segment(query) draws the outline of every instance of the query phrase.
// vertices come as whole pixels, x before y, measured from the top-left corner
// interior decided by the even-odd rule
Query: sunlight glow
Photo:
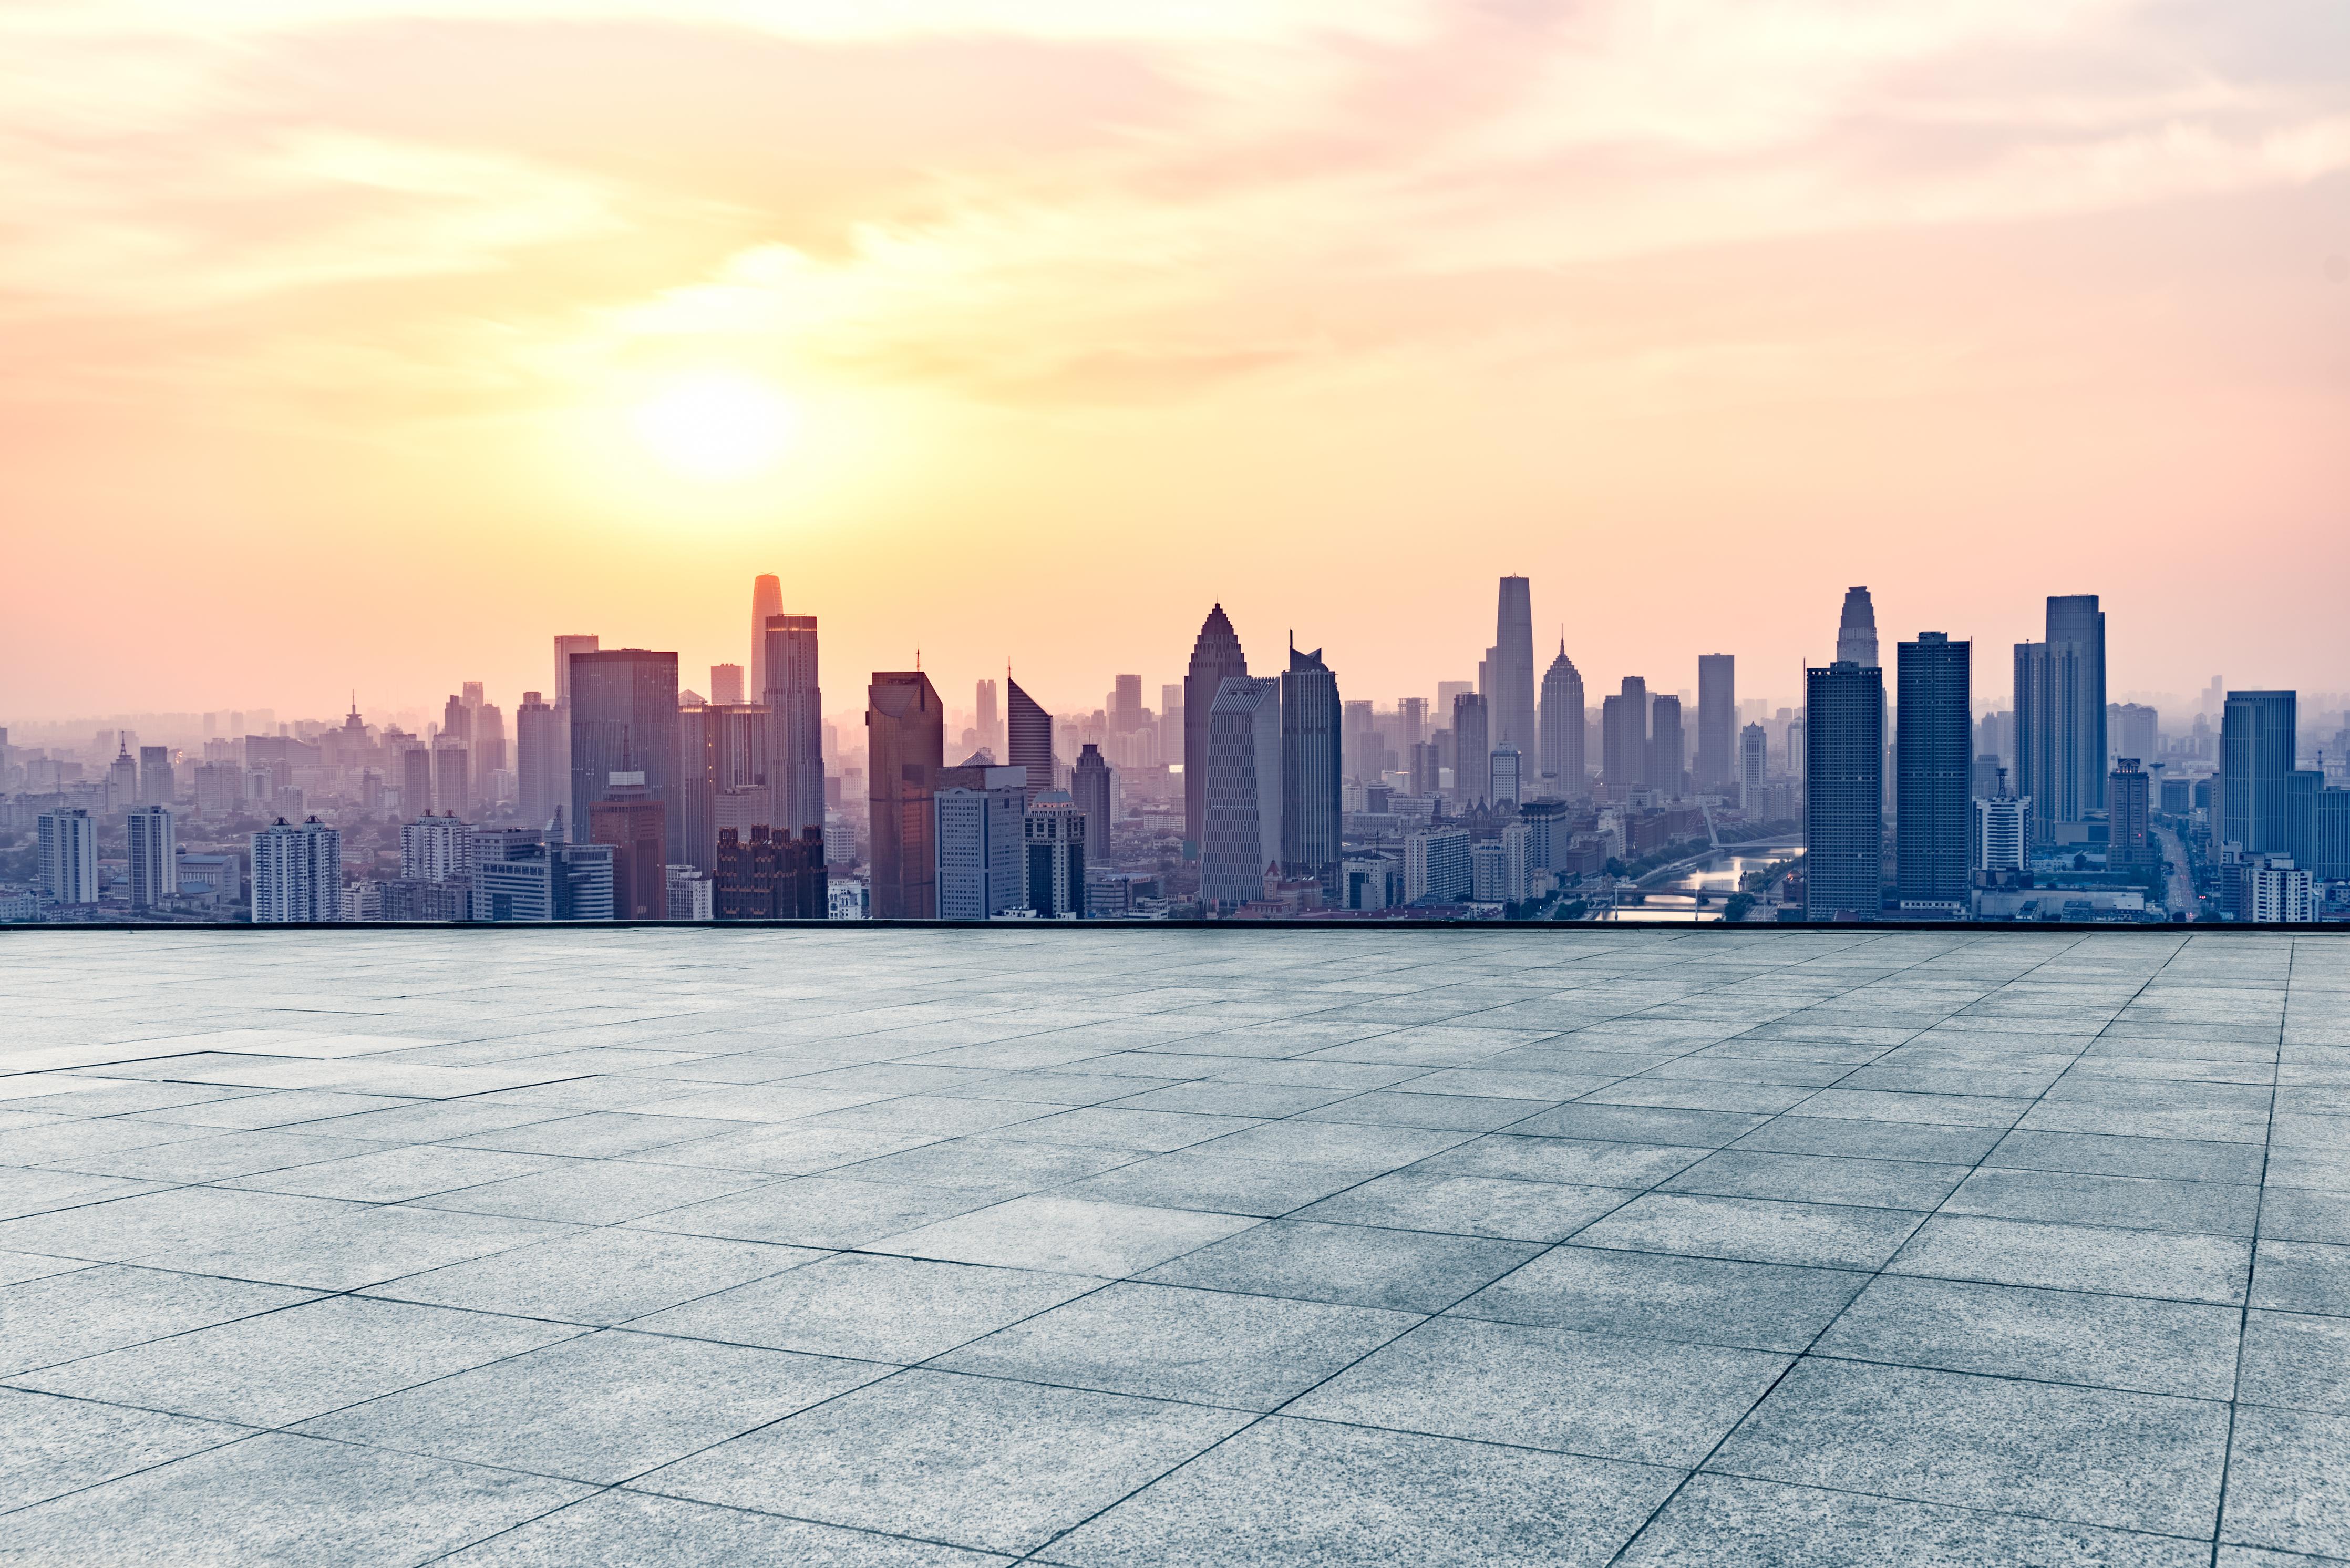
[[[795,410],[773,389],[758,379],[730,373],[712,373],[674,382],[636,408],[631,421],[638,438],[664,465],[682,476],[703,483],[723,483],[749,479],[773,467],[789,451],[798,423]]]

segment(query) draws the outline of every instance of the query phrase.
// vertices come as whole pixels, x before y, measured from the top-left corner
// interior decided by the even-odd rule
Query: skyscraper
[[[1203,795],[1203,836],[1201,842],[1201,892],[1203,901],[1226,910],[1262,898],[1265,873],[1280,860],[1283,829],[1283,742],[1278,680],[1227,676],[1208,708],[1209,725],[1199,749]]]
[[[1492,654],[1493,704],[1492,746],[1511,745],[1525,755],[1535,753],[1538,743],[1529,580],[1522,576],[1503,576],[1499,584],[1496,640]]]
[[[869,687],[867,716],[872,912],[875,919],[930,919],[936,917],[935,850],[931,841],[935,782],[943,762],[943,709],[926,674],[917,671],[874,672]]]
[[[1300,652],[1292,642],[1288,670],[1280,677],[1283,797],[1279,857],[1285,874],[1299,877],[1326,877],[1342,858],[1343,789],[1342,774],[1341,697],[1336,676],[1324,662],[1321,650]]]
[[[604,796],[613,773],[639,772],[650,798],[671,808],[679,774],[678,656],[673,652],[625,649],[576,653],[570,659],[570,808],[566,818],[572,839],[588,843],[589,808]],[[684,863],[682,810],[664,809],[664,863]]]
[[[1455,741],[1454,796],[1463,805],[1489,801],[1491,794],[1490,762],[1492,746],[1490,736],[1490,711],[1485,696],[1466,691],[1453,698],[1451,727]]]
[[[141,746],[139,754],[139,800],[142,805],[170,805],[175,798],[176,783],[169,748],[161,746]]]
[[[1649,787],[1678,798],[1683,792],[1687,753],[1680,700],[1678,696],[1659,695],[1651,701],[1651,729],[1647,775]]]
[[[934,797],[934,842],[937,913],[941,919],[983,920],[1025,905],[1025,770],[1000,766],[945,769]]]
[[[2081,824],[2104,807],[2107,759],[2104,660],[2104,618],[2095,595],[2048,597],[2045,641],[2015,645],[2016,766],[2022,793],[2033,800],[2031,821],[2036,842],[2051,842],[2056,824]]]
[[[2106,618],[2096,595],[2050,596],[2046,602],[2046,641],[2053,646],[2070,644],[2079,650],[2074,666],[2080,687],[2074,709],[2076,732],[2070,747],[2074,781],[2071,788],[2080,797],[2084,815],[2106,808],[2105,786],[2109,759],[2106,688]]]
[[[1882,899],[1884,710],[1881,670],[1840,659],[1828,667],[1806,669],[1806,857],[1804,864],[1807,919],[1877,919]]]
[[[775,794],[771,825],[786,837],[796,838],[811,827],[821,829],[824,824],[825,784],[817,617],[778,613],[768,616],[763,636],[763,662],[765,682],[757,698],[769,710],[774,762],[769,777]]]
[[[2222,719],[2218,820],[2213,828],[2214,845],[2235,844],[2246,854],[2291,854],[2292,826],[2289,809],[2289,775],[2295,770],[2297,694],[2290,691],[2232,691],[2226,693]]]
[[[1195,854],[1203,843],[1206,795],[1203,764],[1208,754],[1207,738],[1212,708],[1225,679],[1248,675],[1245,656],[1234,628],[1219,603],[1213,606],[1195,640],[1183,685],[1183,751],[1185,813],[1185,837]]]
[[[1586,697],[1580,674],[1565,653],[1562,638],[1558,653],[1543,678],[1540,708],[1542,772],[1569,799],[1583,794],[1586,787]]]
[[[587,842],[613,846],[615,919],[657,921],[667,919],[666,809],[662,801],[652,797],[640,772],[630,770],[613,773],[604,796],[589,804]]]
[[[1697,790],[1705,794],[1731,793],[1735,773],[1733,748],[1737,722],[1734,655],[1727,654],[1700,655],[1698,661],[1699,704],[1696,773]]]
[[[1038,794],[1054,788],[1053,717],[1029,696],[1007,673],[1007,765],[1021,766],[1026,771],[1028,797],[1032,802]]]
[[[453,742],[444,734],[432,748],[433,802],[442,812],[472,816],[473,794],[471,782],[469,748],[461,742]]]
[[[745,669],[742,664],[720,663],[710,667],[710,703],[721,706],[736,706],[743,703]]]
[[[1898,680],[1896,853],[1896,888],[1900,910],[1905,916],[1956,918],[1967,909],[1972,821],[1970,680],[1970,641],[1951,641],[1944,632],[1928,631],[1897,645]]]
[[[1517,807],[1524,797],[1522,780],[1523,756],[1515,746],[1505,743],[1493,749],[1489,754],[1488,775],[1492,804],[1498,808],[1503,806]]]
[[[133,909],[151,909],[166,904],[177,897],[175,834],[172,811],[163,805],[147,805],[132,810],[127,816],[129,901]]]
[[[1837,642],[1835,662],[1851,662],[1863,669],[1875,669],[1880,666],[1872,598],[1866,587],[1849,587],[1843,604]]]
[[[543,701],[541,692],[525,691],[516,713],[515,739],[518,809],[525,823],[543,829],[558,807],[566,783],[557,768],[561,751],[556,707]]]
[[[1027,871],[1025,892],[1026,907],[1039,919],[1084,919],[1086,912],[1087,831],[1082,814],[1067,792],[1047,790],[1027,804],[1023,818]]]
[[[752,611],[751,652],[751,692],[761,700],[770,685],[770,670],[767,663],[768,645],[766,634],[770,618],[784,613],[779,577],[773,575],[761,575],[754,577]]]
[[[682,864],[715,874],[718,845],[723,832],[733,829],[740,844],[753,826],[776,832],[783,816],[776,781],[773,715],[767,704],[685,707],[679,713],[680,776],[671,798],[682,816]],[[796,834],[784,833],[785,839],[796,842]]]
[[[253,888],[251,919],[254,923],[338,922],[342,917],[339,833],[313,816],[296,827],[282,818],[251,836],[251,861]]]
[[[1073,769],[1071,794],[1085,823],[1087,864],[1104,866],[1109,863],[1112,817],[1112,773],[1095,742],[1084,742]]]
[[[986,751],[999,763],[1004,761],[1006,751],[1001,731],[997,683],[990,678],[977,681],[975,699],[976,727],[979,746]]]
[[[1112,732],[1126,733],[1140,728],[1143,722],[1142,683],[1139,674],[1120,674],[1116,677],[1110,716]]]
[[[2124,868],[2151,864],[2157,858],[2150,830],[2151,819],[2150,776],[2144,772],[2139,758],[2126,757],[2118,759],[2108,780],[2108,839],[2106,862],[2109,868]]]
[[[1740,733],[1739,762],[1735,797],[1742,810],[1752,816],[1760,805],[1759,793],[1767,784],[1768,735],[1763,726],[1758,722],[1745,725]]]
[[[572,806],[571,705],[571,659],[575,654],[598,651],[600,645],[598,635],[566,635],[554,638],[555,672],[550,701],[555,711],[556,746],[554,774],[556,781],[555,805],[549,809],[550,819],[560,810],[567,833],[585,836]],[[421,810],[423,799],[410,799],[403,795],[403,806],[410,810]]]
[[[99,901],[97,857],[97,821],[85,808],[61,808],[39,814],[36,824],[42,891],[57,903],[70,905],[95,904]]]
[[[473,707],[471,752],[474,787],[477,798],[486,803],[494,799],[490,787],[492,774],[508,768],[503,712],[498,705],[484,702]]]

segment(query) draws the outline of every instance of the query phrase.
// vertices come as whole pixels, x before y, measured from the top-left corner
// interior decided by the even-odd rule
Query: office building
[[[525,691],[515,720],[515,745],[517,806],[522,821],[543,829],[559,807],[567,784],[558,767],[562,751],[556,708],[543,700],[540,691]]]
[[[1032,802],[1040,794],[1055,788],[1054,722],[1052,715],[1040,706],[1006,673],[1007,764],[1024,768],[1028,797]]]
[[[2108,838],[2106,862],[2109,868],[2122,869],[2152,865],[2158,859],[2151,832],[2150,778],[2137,757],[2119,758],[2107,780]]]
[[[2317,882],[2350,882],[2350,788],[2327,788],[2318,791],[2315,802],[2313,855],[2305,866]]]
[[[1750,817],[1753,815],[1760,799],[1759,793],[1768,783],[1768,734],[1762,723],[1749,723],[1740,732],[1736,797],[1742,808]]]
[[[732,663],[720,663],[711,667],[709,703],[717,706],[739,706],[744,703],[744,679],[746,672],[744,666]]]
[[[1146,717],[1141,697],[1142,682],[1139,674],[1118,674],[1115,679],[1109,711],[1110,727],[1114,733],[1129,733],[1144,726]]]
[[[312,817],[296,827],[281,817],[272,826],[251,836],[252,891],[252,923],[340,922],[343,911],[339,832]]]
[[[140,806],[127,814],[129,902],[134,909],[151,909],[167,905],[177,897],[177,867],[173,814],[167,805],[154,805]]]
[[[432,800],[443,814],[473,815],[473,795],[470,778],[470,749],[466,744],[452,742],[445,736],[434,743],[431,753],[432,768]]]
[[[1475,888],[1469,832],[1461,828],[1432,828],[1405,836],[1404,898],[1407,904],[1426,901],[1441,904],[1468,900]]]
[[[1080,919],[1086,917],[1087,830],[1083,815],[1066,791],[1045,791],[1028,803],[1023,816],[1026,863],[1026,908],[1039,919]]]
[[[494,775],[508,770],[509,763],[503,712],[499,705],[483,702],[472,708],[471,750],[473,784],[477,800],[485,804],[494,799],[490,783]]]
[[[615,918],[632,920],[659,920],[667,919],[666,805],[651,796],[641,772],[626,771],[612,774],[605,796],[589,805],[587,841],[613,846]]]
[[[982,680],[977,682],[975,696],[975,726],[978,746],[999,763],[1005,759],[1006,750],[1001,730],[997,683],[993,680]]]
[[[2315,879],[2308,869],[2297,867],[2289,857],[2250,856],[2241,867],[2241,888],[2240,905],[2243,920],[2262,923],[2306,923],[2315,920]]]
[[[2226,693],[2222,716],[2218,807],[2211,833],[2214,846],[2237,845],[2246,855],[2291,854],[2293,829],[2289,809],[2290,774],[2296,770],[2297,694],[2290,691],[2236,691]]]
[[[760,575],[754,577],[751,622],[751,681],[749,691],[754,700],[763,700],[771,684],[771,671],[767,661],[769,648],[767,631],[771,618],[784,613],[780,580],[775,575]]]
[[[928,676],[918,671],[875,672],[868,687],[867,722],[872,912],[876,919],[928,919],[937,918],[932,798],[943,758],[943,709]]]
[[[1201,897],[1211,907],[1229,910],[1261,898],[1267,871],[1277,871],[1283,839],[1283,741],[1279,680],[1228,676],[1209,706],[1209,723],[1201,749],[1204,814],[1201,846]]]
[[[666,842],[658,864],[688,863],[683,842],[683,814],[675,798],[680,774],[678,658],[674,652],[624,649],[577,653],[571,657],[569,834],[574,839],[588,842],[590,808],[604,796],[614,773],[640,773],[648,797],[662,805]]]
[[[1676,798],[1684,794],[1687,754],[1681,703],[1678,696],[1658,695],[1650,703],[1649,758],[1646,776],[1649,787]]]
[[[1330,879],[1342,855],[1343,805],[1341,697],[1335,673],[1326,665],[1320,649],[1303,653],[1291,643],[1287,670],[1280,677],[1280,720],[1282,738],[1282,800],[1279,860],[1286,877]]]
[[[571,680],[571,659],[577,654],[597,652],[601,645],[598,635],[566,635],[554,638],[555,677],[550,701],[555,710],[556,758],[554,803],[546,817],[550,822],[560,815],[567,825],[567,833],[577,821],[572,785]],[[410,810],[424,809],[426,798],[403,796],[403,805]]]
[[[616,919],[614,847],[607,844],[547,842],[522,835],[495,859],[476,853],[473,876],[473,919],[499,922],[608,921]]]
[[[1520,805],[1518,821],[1528,828],[1527,860],[1529,870],[1559,868],[1573,833],[1568,803],[1555,797],[1541,797],[1524,801]]]
[[[1085,842],[1088,865],[1106,866],[1109,863],[1113,811],[1112,773],[1095,742],[1084,742],[1072,771],[1072,794],[1085,825]]]
[[[1727,654],[1700,655],[1698,661],[1699,704],[1696,773],[1697,788],[1700,794],[1734,795],[1737,779],[1733,747],[1737,725],[1734,655]]]
[[[109,813],[126,811],[139,803],[139,772],[137,763],[129,753],[127,738],[118,738],[119,754],[109,766],[106,777],[106,808]]]
[[[783,818],[776,801],[773,714],[763,703],[720,706],[715,704],[681,708],[679,714],[681,779],[675,796],[684,817],[681,836],[685,852],[678,863],[714,871],[718,835],[723,828],[734,827],[739,837],[754,826],[775,827]]]
[[[1010,766],[966,766],[943,770],[934,798],[937,919],[951,920],[984,920],[1024,906],[1026,877],[1025,772]]]
[[[2105,683],[2105,618],[2095,595],[2049,597],[2044,642],[2016,644],[2014,677],[2017,766],[2020,792],[2034,800],[2033,821],[2037,842],[2054,842],[2061,826],[2084,823],[2104,810],[2107,763]]]
[[[1558,651],[1543,678],[1540,693],[1541,774],[1569,799],[1583,794],[1586,784],[1586,699],[1580,673],[1565,654],[1563,639]]]
[[[1522,798],[1523,783],[1521,775],[1522,757],[1516,747],[1505,744],[1492,751],[1488,760],[1488,773],[1491,804],[1497,809],[1504,807],[1516,808]]]
[[[1648,786],[1649,737],[1649,702],[1644,677],[1624,677],[1619,693],[1602,700],[1602,782],[1618,791],[1637,790]]]
[[[169,748],[161,746],[141,746],[139,754],[138,800],[141,805],[167,806],[172,804],[176,795],[176,783]]]
[[[36,820],[37,840],[42,891],[49,898],[63,905],[94,905],[100,900],[97,858],[97,821],[86,808],[60,808],[40,814]]]
[[[1975,798],[1971,863],[1973,871],[1989,874],[2021,873],[2028,869],[2030,846],[2029,802],[2008,793],[2003,769],[1993,795]]]
[[[777,613],[767,618],[764,632],[764,675],[767,684],[758,699],[769,710],[773,759],[769,778],[774,793],[772,826],[792,838],[824,825],[825,779],[817,617]]]
[[[2108,706],[2108,742],[2116,756],[2136,757],[2144,762],[2159,757],[2159,711],[2151,706],[2136,703],[2126,703]]]
[[[432,757],[431,751],[421,745],[406,745],[398,750],[400,805],[404,812],[426,813],[433,809]],[[255,793],[250,787],[246,792],[247,798],[252,798]],[[263,777],[265,784],[267,775],[264,769]]]
[[[1206,805],[1205,771],[1201,765],[1208,753],[1208,732],[1212,707],[1226,678],[1247,678],[1246,658],[1235,630],[1219,603],[1212,607],[1195,639],[1183,684],[1182,752],[1185,806],[1185,838],[1194,855],[1203,844]]]
[[[1806,669],[1806,812],[1805,903],[1808,920],[1877,919],[1881,910],[1884,799],[1883,691],[1881,669],[1840,659],[1830,666]]]
[[[705,922],[716,919],[712,875],[693,866],[681,865],[668,867],[666,876],[667,919],[673,921]],[[742,671],[737,666],[734,680],[738,693]]]
[[[1483,803],[1491,798],[1490,762],[1492,746],[1490,736],[1490,711],[1485,696],[1465,691],[1453,698],[1451,715],[1455,751],[1453,794],[1456,801],[1466,807]]]
[[[1896,742],[1896,894],[1900,913],[1908,918],[1955,918],[1967,910],[1973,820],[1971,776],[1970,643],[1934,630],[1897,645],[1898,714]]]
[[[1851,662],[1862,669],[1879,668],[1878,649],[1872,598],[1866,587],[1848,587],[1842,607],[1835,662]]]
[[[1437,794],[1440,787],[1440,748],[1436,742],[1431,741],[1412,744],[1408,758],[1408,788],[1414,796],[1428,797]]]
[[[1499,585],[1495,643],[1492,655],[1490,750],[1507,744],[1528,755],[1535,754],[1539,743],[1532,639],[1529,579],[1523,576],[1503,576]]]
[[[822,919],[829,917],[829,889],[821,829],[806,830],[795,837],[756,824],[744,830],[721,828],[716,849],[716,867],[711,877],[713,918],[719,920],[765,919]]]

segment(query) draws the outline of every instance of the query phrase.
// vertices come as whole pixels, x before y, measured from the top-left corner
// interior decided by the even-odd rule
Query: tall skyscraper
[[[1488,775],[1492,804],[1496,807],[1517,807],[1525,797],[1523,786],[1523,756],[1515,746],[1505,743],[1493,749],[1489,754]]]
[[[1734,655],[1727,654],[1700,655],[1698,661],[1699,701],[1696,781],[1700,794],[1731,794],[1735,775],[1734,740],[1737,724]]]
[[[1006,750],[1002,733],[997,683],[990,678],[977,681],[975,699],[975,711],[978,743],[998,763],[1005,763]]]
[[[2289,807],[2289,775],[2293,772],[2296,754],[2297,694],[2290,691],[2230,691],[2224,699],[2220,747],[2220,801],[2212,836],[2216,845],[2237,844],[2245,854],[2291,854],[2292,826]]]
[[[769,616],[764,627],[763,663],[766,683],[759,697],[769,711],[775,763],[769,777],[775,792],[773,826],[788,837],[796,838],[811,827],[821,829],[824,824],[825,784],[817,617],[778,613]]]
[[[1490,770],[1492,744],[1490,734],[1491,714],[1485,696],[1465,691],[1454,697],[1451,712],[1456,752],[1454,768],[1454,795],[1459,804],[1471,805],[1489,801],[1492,794]]]
[[[559,805],[566,783],[557,767],[561,750],[556,708],[543,700],[540,691],[527,691],[516,713],[515,742],[518,809],[525,823],[543,830]]]
[[[475,831],[453,816],[437,816],[428,813],[400,827],[400,877],[404,880],[440,882],[469,875],[473,868],[473,851]]]
[[[43,892],[57,903],[70,905],[95,904],[99,901],[97,857],[97,821],[86,808],[60,808],[40,814],[36,822],[38,852]]]
[[[720,706],[735,706],[743,704],[745,668],[741,664],[721,663],[710,667],[710,703]]]
[[[1112,773],[1095,742],[1084,742],[1073,769],[1071,794],[1085,823],[1086,846],[1088,865],[1107,866],[1109,862],[1112,816]]]
[[[133,909],[151,909],[165,905],[177,897],[177,867],[173,814],[168,806],[150,804],[132,810],[126,817],[130,903]]]
[[[751,692],[763,695],[770,687],[767,632],[770,618],[784,613],[779,577],[773,575],[760,575],[754,577],[752,611],[751,650]]]
[[[566,834],[585,836],[572,806],[571,774],[571,659],[575,654],[598,651],[600,645],[598,635],[566,635],[554,638],[555,676],[549,701],[555,711],[556,752],[555,755],[556,801],[549,818],[561,811]],[[403,797],[403,805],[410,810],[421,810],[422,801]]]
[[[1580,674],[1565,654],[1562,638],[1558,653],[1542,679],[1540,711],[1542,774],[1555,782],[1550,786],[1570,799],[1581,794],[1586,790],[1586,697]]]
[[[1282,723],[1278,680],[1227,676],[1208,708],[1209,725],[1197,753],[1203,763],[1203,836],[1201,842],[1201,892],[1203,901],[1227,910],[1263,897],[1264,874],[1281,859],[1284,794]]]
[[[1972,823],[1970,671],[1970,641],[1951,641],[1944,632],[1929,631],[1897,645],[1898,681],[1896,851],[1896,896],[1904,916],[1955,919],[1967,909]]]
[[[477,798],[484,802],[492,801],[491,774],[509,768],[503,712],[499,705],[484,702],[473,708],[471,752]]]
[[[398,753],[400,802],[402,811],[421,814],[433,809],[432,755],[430,750],[420,744],[402,746]]]
[[[1760,722],[1745,725],[1740,733],[1739,761],[1735,796],[1742,810],[1752,816],[1760,805],[1759,792],[1766,785],[1768,777],[1768,735],[1763,726]]]
[[[723,832],[732,829],[741,844],[754,826],[775,832],[784,815],[778,803],[772,711],[764,703],[682,708],[679,713],[680,780],[672,797],[682,815],[683,864],[714,874],[717,864],[717,846]],[[796,835],[785,833],[785,840],[796,842]]]
[[[1291,643],[1288,668],[1280,678],[1283,798],[1279,857],[1285,874],[1293,877],[1331,877],[1343,857],[1342,700],[1335,674],[1325,663],[1320,649],[1303,653]]]
[[[2105,785],[2109,760],[2106,681],[2106,618],[2096,595],[2049,596],[2046,604],[2046,641],[2053,646],[2071,644],[2079,650],[2074,666],[2081,687],[2073,708],[2077,732],[2070,745],[2074,793],[2080,797],[2084,815],[2106,808]]]
[[[650,798],[670,808],[679,777],[678,657],[675,652],[625,649],[576,653],[570,658],[570,807],[566,819],[571,838],[588,843],[589,808],[605,795],[613,773],[640,772]],[[664,809],[664,863],[684,863],[682,811]]]
[[[872,912],[875,919],[936,919],[935,849],[932,842],[935,782],[944,761],[944,710],[926,674],[917,671],[874,672],[869,687],[867,716]]]
[[[603,796],[589,805],[587,842],[613,846],[615,918],[634,920],[667,919],[666,808],[662,801],[653,798],[639,771],[615,772]]]
[[[1974,870],[1990,873],[2022,872],[2027,869],[2031,837],[2028,821],[2030,802],[2013,795],[2006,786],[2003,770],[1993,794],[1975,799],[1971,864]]]
[[[1649,703],[1644,677],[1625,676],[1619,693],[1602,699],[1602,782],[1619,790],[1647,787],[1650,749],[1648,721]]]
[[[313,816],[296,827],[281,819],[251,836],[252,892],[251,919],[255,923],[334,922],[342,919],[339,833]]]
[[[2048,597],[2045,641],[2016,644],[2014,678],[2017,767],[2022,794],[2033,799],[2031,820],[2036,842],[2051,842],[2057,824],[2081,824],[2104,808],[2107,761],[2104,664],[2105,620],[2095,595]]]
[[[161,746],[141,746],[139,754],[139,799],[141,805],[170,805],[175,798],[176,783],[169,748]]]
[[[458,694],[451,694],[445,701],[442,737],[470,746],[472,736],[472,711]]]
[[[1195,847],[1203,845],[1206,794],[1203,764],[1208,754],[1207,737],[1213,706],[1224,679],[1247,676],[1246,659],[1240,640],[1220,603],[1214,604],[1194,642],[1184,682],[1183,751],[1186,840]]]
[[[441,811],[470,817],[473,815],[473,794],[470,774],[470,750],[464,743],[452,742],[445,735],[436,742],[432,749],[433,802]]]
[[[1087,829],[1082,813],[1066,791],[1048,790],[1029,802],[1023,815],[1027,871],[1025,891],[1026,906],[1038,919],[1085,919],[1086,911]]]
[[[1029,800],[1055,787],[1052,716],[1029,696],[1007,673],[1007,764],[1025,768]]]
[[[1806,669],[1806,857],[1804,864],[1807,919],[1877,919],[1881,909],[1884,798],[1883,691],[1881,669],[1840,659],[1828,667]]]
[[[1025,771],[1004,766],[944,769],[934,799],[933,840],[935,849],[937,916],[943,920],[983,920],[1025,905]]]
[[[1851,662],[1864,669],[1876,669],[1879,666],[1877,639],[1871,597],[1866,587],[1848,587],[1843,605],[1837,640],[1835,662]]]
[[[1118,733],[1131,732],[1143,725],[1142,681],[1139,674],[1119,674],[1116,678],[1109,717],[1112,732]]]
[[[109,766],[106,780],[106,806],[109,813],[127,810],[139,803],[139,780],[138,764],[129,753],[128,737],[118,732],[119,753]]]
[[[1649,786],[1675,798],[1684,794],[1687,752],[1680,700],[1678,696],[1659,695],[1652,700],[1648,780]]]
[[[2136,756],[2118,759],[2108,780],[2108,838],[2106,862],[2109,868],[2125,868],[2148,865],[2158,858],[2151,833],[2151,780]]]
[[[1522,576],[1504,576],[1500,579],[1497,609],[1497,635],[1492,655],[1493,704],[1492,746],[1511,745],[1525,755],[1535,754],[1538,745],[1529,580]]]

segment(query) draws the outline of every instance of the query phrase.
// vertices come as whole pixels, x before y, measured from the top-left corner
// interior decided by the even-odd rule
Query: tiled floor
[[[2272,1568],[2350,1558],[2350,939],[2131,933],[1165,930],[729,931],[602,930],[0,935],[0,1562],[30,1563],[881,1564],[2127,1564]]]

